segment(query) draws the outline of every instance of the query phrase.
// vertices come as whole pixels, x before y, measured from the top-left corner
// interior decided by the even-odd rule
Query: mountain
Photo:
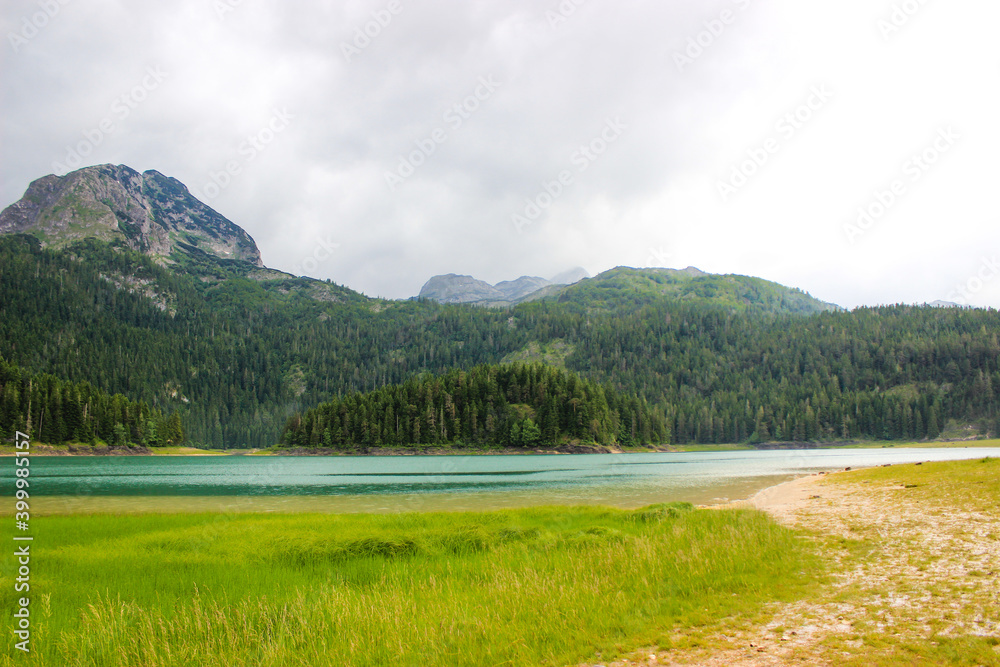
[[[257,267],[263,267],[259,251],[253,239],[241,228],[195,198],[182,183],[153,170],[140,173],[126,166],[105,164],[81,169],[62,176],[49,175],[31,182],[22,199],[0,212],[0,234],[27,233],[39,238],[43,247],[62,248],[86,238],[118,243],[166,263],[174,263],[205,255],[247,262]]]
[[[241,230],[189,197],[182,185],[151,172],[99,167],[59,179],[46,179],[3,216],[5,234],[0,235],[0,356],[30,376],[47,373],[75,386],[83,381],[107,395],[121,394],[164,415],[178,415],[191,443],[219,447],[275,445],[291,416],[330,401],[405,383],[410,379],[512,361],[541,361],[645,402],[665,418],[674,443],[700,443],[934,438],[943,433],[1000,433],[1000,313],[993,310],[896,306],[843,311],[799,291],[757,278],[709,274],[696,270],[616,268],[568,287],[548,285],[501,309],[423,300],[393,301],[371,299],[344,287],[263,268]],[[44,420],[55,433],[76,433],[77,395],[64,384],[44,397]],[[447,277],[437,289],[457,285],[506,298],[540,284],[531,280],[511,281],[501,289],[469,278]],[[449,414],[445,412],[420,417],[440,426]],[[591,423],[588,414],[578,412],[579,425]]]
[[[523,276],[513,281],[504,281],[496,284],[495,289],[501,293],[507,301],[516,302],[531,294],[552,284],[549,280],[537,277]]]
[[[620,309],[628,304],[637,307],[663,299],[684,303],[722,306],[733,309],[755,309],[771,312],[805,315],[842,310],[839,306],[816,299],[796,288],[791,288],[762,279],[748,276],[710,274],[693,267],[683,269],[619,267],[548,294],[547,298],[563,303],[574,303],[589,309],[605,308]]]
[[[527,276],[493,285],[469,276],[451,274],[432,277],[421,289],[419,297],[447,304],[465,304],[494,307],[506,307],[533,301],[555,301],[566,304],[574,303],[587,309],[637,307],[659,300],[721,306],[738,309],[753,308],[765,311],[804,315],[840,310],[839,306],[821,301],[800,290],[750,276],[709,274],[694,267],[682,269],[617,267],[591,278],[581,267],[559,275],[552,280]]]
[[[447,274],[432,277],[421,289],[419,293],[419,298],[428,299],[446,304],[455,303],[485,303],[489,304],[506,301],[503,293],[487,283],[467,275]]]
[[[496,307],[509,306],[549,294],[552,288],[568,285],[588,277],[586,270],[578,267],[558,275],[551,280],[535,276],[523,276],[515,280],[498,282],[495,286],[467,275],[447,274],[432,277],[421,289],[418,298],[430,299],[440,303],[453,304],[461,303]]]

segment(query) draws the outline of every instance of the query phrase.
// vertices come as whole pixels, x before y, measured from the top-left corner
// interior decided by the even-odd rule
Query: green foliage
[[[167,423],[167,429],[165,437],[167,442],[175,445],[179,445],[185,441],[185,437],[182,423],[179,412],[174,412],[169,416]]]
[[[588,378],[610,382],[620,390],[641,395],[654,405],[667,406],[673,442],[710,444],[754,440],[812,442],[855,439],[916,440],[936,436],[945,418],[979,425],[982,432],[997,430],[1000,413],[1000,341],[1000,315],[995,311],[896,306],[824,313],[807,317],[731,312],[659,302],[609,318],[608,324],[596,324],[576,341],[576,351],[566,364],[573,369],[587,369]]]
[[[806,315],[835,310],[835,306],[822,302],[799,290],[758,278],[746,276],[705,274],[694,269],[680,271],[669,269],[641,269],[619,267],[568,287],[555,297],[562,304],[575,304],[590,309],[620,310],[622,306],[639,307],[667,299],[673,302],[740,310],[754,310],[776,313]]]
[[[538,444],[542,438],[542,434],[540,429],[532,419],[529,418],[518,424],[519,428],[518,441],[514,444],[525,447],[532,447]],[[660,440],[665,440],[661,436]]]
[[[291,417],[281,442],[292,446],[352,448],[359,446],[402,446],[471,444],[493,446],[532,447],[578,441],[608,445],[615,444],[623,424],[634,430],[633,444],[666,443],[668,438],[664,416],[636,398],[621,396],[568,372],[541,365],[482,365],[469,371],[454,370],[442,376],[413,378],[404,384],[384,387],[365,394],[353,394]]]
[[[894,306],[804,315],[823,307],[806,295],[756,279],[620,269],[569,288],[557,298],[497,310],[414,301],[375,301],[342,287],[192,252],[174,268],[161,267],[142,255],[90,240],[61,251],[42,250],[31,236],[0,237],[0,355],[33,373],[48,373],[147,403],[167,415],[180,409],[189,441],[211,447],[268,447],[278,441],[290,416],[336,398],[402,384],[426,372],[436,375],[509,359],[551,360],[604,387],[639,398],[666,415],[672,442],[682,444],[785,441],[814,442],[849,439],[910,440],[936,437],[953,423],[1000,433],[1000,315],[995,311]],[[626,445],[642,440],[641,426],[621,421],[612,439]],[[543,442],[552,442],[556,426],[534,415]]]
[[[168,444],[180,444],[183,440],[179,414],[174,412],[167,421],[158,409],[149,407],[146,403],[131,401],[121,394],[111,395],[96,389],[87,382],[74,383],[64,381],[50,375],[30,375],[0,358],[0,440],[7,441],[13,440],[16,430],[26,434],[34,441],[49,444],[76,442],[92,444],[100,440],[119,446],[138,444],[153,446]],[[167,434],[165,441],[161,434]]]
[[[32,653],[24,656],[9,641],[0,655],[0,664],[164,667],[174,665],[345,665],[358,666],[561,665],[610,661],[622,648],[655,644],[675,629],[712,624],[728,617],[753,618],[769,603],[807,596],[820,564],[807,543],[759,512],[676,510],[664,506],[630,511],[601,508],[541,508],[497,512],[376,515],[172,514],[33,517],[32,562],[44,563],[44,575],[31,579]],[[18,593],[6,586],[0,607],[0,622],[11,628]]]

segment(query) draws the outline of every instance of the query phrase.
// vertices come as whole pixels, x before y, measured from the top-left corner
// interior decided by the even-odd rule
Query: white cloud
[[[116,98],[136,85],[148,67],[162,67],[170,75],[86,157],[91,163],[122,162],[141,170],[155,168],[199,190],[234,158],[241,170],[210,204],[254,235],[268,264],[289,271],[333,242],[340,244],[315,269],[317,274],[368,293],[394,297],[412,296],[432,274],[458,271],[494,281],[530,274],[549,275],[579,263],[594,273],[620,264],[647,265],[651,257],[714,271],[761,275],[848,306],[944,298],[979,272],[984,256],[1000,250],[996,200],[1000,49],[992,33],[1000,8],[988,0],[927,3],[885,40],[878,26],[902,0],[851,0],[827,4],[756,1],[584,3],[555,27],[548,21],[558,2],[400,2],[387,23],[388,0],[332,1],[303,5],[241,2],[220,19],[210,2],[108,2],[66,5],[16,51],[8,42],[0,63],[2,200],[11,203],[104,116]],[[896,177],[905,161],[951,124],[962,137],[862,238],[850,244],[842,230],[859,208]],[[571,156],[613,117],[625,118],[629,128],[521,235],[509,218],[573,161]],[[776,122],[803,103],[815,85],[827,85],[834,95],[725,203],[717,185],[753,150],[778,133]],[[385,172],[440,127],[447,137],[394,192],[385,184]],[[294,119],[249,161],[239,147],[266,127],[276,109],[286,109]],[[482,77],[492,77],[501,84],[454,128],[444,115],[474,93]],[[29,0],[5,2],[0,29],[10,38],[39,7]],[[349,63],[342,50],[374,17],[384,23]],[[1000,277],[969,296],[976,305],[1000,306]],[[674,58],[695,39],[703,51],[679,71]],[[715,21],[730,11],[723,31]]]

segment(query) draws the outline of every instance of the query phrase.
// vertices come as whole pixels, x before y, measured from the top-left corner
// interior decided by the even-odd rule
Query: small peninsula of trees
[[[568,372],[538,364],[482,365],[468,371],[454,370],[438,377],[424,375],[399,385],[387,386],[368,393],[357,393],[330,402],[290,418],[281,442],[291,446],[351,449],[361,446],[414,447],[438,445],[462,445],[508,447],[550,447],[573,443],[628,446],[667,443],[669,436],[664,416],[636,397],[627,397]]]

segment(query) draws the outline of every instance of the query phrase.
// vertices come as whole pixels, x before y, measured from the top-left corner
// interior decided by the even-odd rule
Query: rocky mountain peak
[[[459,303],[500,301],[504,299],[503,295],[491,285],[468,275],[447,274],[432,277],[420,290],[419,297],[430,299],[443,303]]]
[[[26,233],[38,237],[44,246],[59,248],[88,237],[110,242],[119,241],[133,249],[169,262],[178,259],[178,255],[206,253],[220,258],[247,261],[259,267],[263,266],[256,243],[246,231],[194,197],[180,181],[153,170],[140,173],[124,165],[105,164],[81,169],[63,176],[49,175],[31,182],[22,199],[0,212],[0,233]]]

